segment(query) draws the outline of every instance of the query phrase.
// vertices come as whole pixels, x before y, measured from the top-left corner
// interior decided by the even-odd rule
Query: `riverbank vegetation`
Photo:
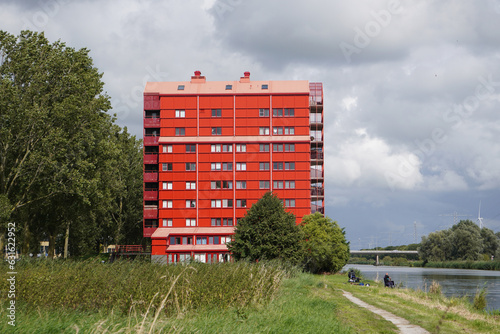
[[[475,310],[467,299],[447,299],[439,293],[439,288],[433,292],[383,288],[381,282],[363,281],[371,286],[350,285],[345,274],[327,275],[313,275],[272,263],[248,263],[198,264],[171,266],[161,266],[139,261],[134,262],[118,261],[112,264],[90,261],[77,262],[63,261],[39,261],[17,264],[17,332],[146,333],[177,333],[192,332],[215,333],[249,333],[264,332],[287,333],[358,333],[362,332],[397,333],[396,327],[365,309],[352,304],[342,295],[342,291],[348,291],[366,302],[395,314],[423,327],[432,333],[453,333],[460,332],[491,333],[500,331],[500,315],[480,310]],[[5,318],[5,296],[2,295],[0,317]],[[1,322],[0,332],[8,332],[7,322]],[[6,281],[2,269],[1,285]]]

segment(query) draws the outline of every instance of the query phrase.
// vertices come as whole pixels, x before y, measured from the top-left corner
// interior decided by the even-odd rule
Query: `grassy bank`
[[[371,281],[371,287],[348,284],[346,275],[313,275],[293,272],[276,264],[256,264],[234,263],[216,265],[158,266],[149,263],[125,262],[110,264],[89,261],[73,263],[72,262],[49,262],[18,264],[17,271],[18,300],[16,307],[17,333],[24,333],[183,333],[397,333],[395,326],[370,312],[353,304],[342,296],[342,289],[371,304],[387,310],[427,329],[432,333],[487,333],[500,332],[499,316],[476,310],[464,299],[446,299],[441,295],[401,289],[386,289]],[[6,319],[6,296],[2,294],[0,319]],[[4,320],[0,324],[0,332],[10,332],[12,328]],[[4,290],[5,277],[1,277],[0,286]]]

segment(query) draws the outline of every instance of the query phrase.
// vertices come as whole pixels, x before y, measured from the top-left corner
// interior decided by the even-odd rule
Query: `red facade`
[[[267,191],[272,191],[283,200],[286,209],[294,213],[299,224],[304,215],[324,209],[323,164],[323,113],[322,84],[303,81],[251,81],[248,72],[238,81],[208,82],[198,72],[187,82],[147,83],[144,95],[144,236],[152,238],[152,260],[171,263],[194,259],[203,262],[228,261],[229,255],[225,243],[229,241],[239,218]]]

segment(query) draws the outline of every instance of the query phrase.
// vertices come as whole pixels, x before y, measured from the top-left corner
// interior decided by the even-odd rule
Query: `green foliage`
[[[421,258],[425,262],[430,261],[434,262],[459,260],[466,261],[477,261],[482,259],[482,254],[493,255],[498,251],[500,245],[498,240],[495,236],[492,231],[486,228],[481,229],[473,222],[469,220],[463,220],[448,230],[443,230],[431,233],[427,236],[422,237],[422,241],[418,250]]]
[[[93,259],[79,262],[73,261],[27,260],[19,262],[16,266],[16,301],[32,310],[39,308],[87,310],[119,311],[125,314],[132,310],[144,315],[151,306],[150,312],[160,309],[163,301],[163,312],[169,315],[177,315],[206,306],[222,308],[264,304],[274,296],[284,278],[290,275],[277,263],[267,263],[251,264],[243,262],[238,263],[200,264],[166,266],[143,261],[116,261],[111,264]],[[7,278],[2,273],[0,284],[2,290],[7,289]],[[0,297],[1,304],[8,302],[6,294]],[[8,271],[4,263],[2,272]]]
[[[312,273],[329,272],[338,272],[347,262],[349,258],[349,244],[345,238],[345,233],[344,229],[340,228],[336,222],[318,212],[303,217],[301,227],[305,238],[303,243],[304,251],[304,264],[306,269]]]
[[[299,264],[302,260],[302,251],[301,247],[302,235],[301,231],[295,223],[295,217],[292,213],[286,212],[282,202],[275,194],[268,192],[256,203],[249,209],[244,217],[240,219],[236,228],[233,241],[227,245],[236,260],[244,259],[250,261],[269,260],[275,259],[293,264]]]
[[[478,289],[478,290],[475,295],[473,302],[473,305],[472,305],[475,310],[481,310],[481,311],[485,309],[487,305],[487,302],[486,297],[487,293],[486,288],[481,288],[483,289]]]
[[[8,221],[16,221],[19,229],[17,240],[25,251],[35,248],[40,240],[48,239],[50,252],[54,250],[57,239],[63,238],[67,230],[71,240],[69,244],[70,252],[75,255],[97,251],[98,244],[123,238],[125,229],[116,226],[140,225],[140,215],[139,210],[141,182],[141,155],[140,142],[114,124],[114,118],[106,112],[111,108],[109,97],[103,91],[102,75],[94,65],[87,49],[75,50],[59,40],[51,44],[42,33],[23,31],[17,37],[0,30],[0,224],[0,234]],[[118,230],[120,234],[109,237],[109,230]]]

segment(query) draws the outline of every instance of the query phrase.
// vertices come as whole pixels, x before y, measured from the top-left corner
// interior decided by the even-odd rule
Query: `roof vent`
[[[250,73],[251,72],[247,71],[245,72],[244,73],[244,77],[240,77],[240,83],[245,83],[243,82],[249,83],[250,81]]]
[[[197,70],[194,72],[194,76],[191,77],[191,83],[205,83],[206,81],[206,80],[205,76],[201,76],[201,71]]]

